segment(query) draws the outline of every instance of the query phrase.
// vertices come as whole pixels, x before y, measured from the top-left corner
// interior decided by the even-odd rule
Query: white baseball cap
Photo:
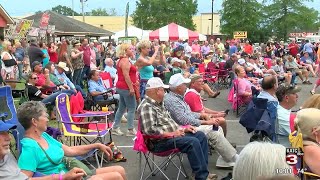
[[[185,78],[184,78],[182,74],[178,73],[179,74],[175,74],[172,76],[171,77],[169,81],[169,86],[172,87],[176,87],[182,84],[186,84],[191,82],[191,79]]]
[[[245,63],[245,59],[241,58],[238,60],[238,62],[241,66],[242,65]]]
[[[176,62],[182,63],[181,62],[183,61],[175,57],[173,59],[172,57],[171,64],[171,65]]]
[[[146,85],[146,89],[151,89],[163,87],[161,88],[169,88],[169,86],[164,84],[160,78],[158,77],[153,77],[148,80]]]

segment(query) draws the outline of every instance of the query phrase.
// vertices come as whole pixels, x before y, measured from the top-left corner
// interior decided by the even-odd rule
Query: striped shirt
[[[200,117],[200,113],[192,112],[188,104],[184,101],[184,97],[178,94],[171,92],[167,94],[166,94],[164,98],[164,104],[166,108],[170,113],[171,117],[180,125],[185,125],[200,126],[201,124]]]
[[[140,126],[142,133],[148,135],[160,135],[166,132],[172,132],[176,131],[179,127],[179,126],[171,117],[169,113],[164,106],[163,103],[159,103],[147,96],[145,96],[145,98],[138,107],[137,112],[140,116],[140,122],[141,120]]]

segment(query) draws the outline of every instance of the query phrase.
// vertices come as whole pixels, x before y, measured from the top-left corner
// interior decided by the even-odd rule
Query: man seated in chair
[[[39,80],[37,74],[33,73],[30,73],[28,76],[27,83],[26,87],[27,89],[29,100],[36,101],[40,101],[45,104],[54,104],[55,102],[56,97],[61,93],[62,93],[62,91],[58,91],[53,93],[49,95],[43,94],[39,88],[36,85]]]
[[[5,180],[17,179],[18,180],[25,180],[30,179],[30,178],[23,173],[22,173],[20,168],[19,168],[16,160],[12,154],[11,155],[10,149],[11,135],[10,137],[9,131],[16,128],[15,124],[6,123],[2,121],[0,121],[0,179]],[[83,170],[78,168],[74,168],[68,172],[67,173],[62,175],[62,179],[77,179],[81,178],[84,174]],[[37,179],[45,180],[43,179],[57,180],[61,179],[59,174],[52,174],[54,175],[39,177],[40,178],[35,177],[31,179]]]
[[[204,132],[208,138],[209,145],[214,148],[218,151],[220,155],[215,166],[220,167],[233,167],[238,156],[237,152],[224,136],[223,134],[213,129],[219,125],[220,119],[211,117],[209,114],[201,112],[202,113],[192,112],[188,104],[184,101],[183,97],[186,91],[187,87],[186,83],[190,83],[190,79],[186,79],[180,74],[176,74],[171,77],[169,83],[170,89],[170,93],[166,94],[164,100],[164,104],[167,109],[170,113],[171,117],[175,120],[177,124],[182,125],[189,125],[196,126],[198,130]]]
[[[146,95],[144,99],[138,108],[137,113],[141,122],[140,126],[141,128],[141,132],[146,135],[160,135],[163,139],[149,139],[149,150],[158,153],[168,151],[177,148],[183,153],[187,153],[188,159],[196,180],[205,179],[214,179],[218,176],[214,174],[209,174],[208,167],[208,146],[207,139],[203,132],[197,132],[194,127],[190,126],[186,128],[180,128],[178,124],[172,119],[169,113],[164,106],[163,101],[165,93],[165,88],[168,88],[168,86],[164,85],[161,79],[157,77],[152,77],[154,78],[149,79],[146,85]]]
[[[57,67],[54,72],[56,76],[60,81],[61,82],[63,82],[63,84],[68,86],[72,90],[76,93],[78,92],[76,91],[80,91],[83,97],[86,97],[86,95],[83,90],[79,85],[74,85],[72,81],[66,76],[65,72],[69,71],[69,68],[68,68],[66,63],[64,62],[59,62],[57,66]]]
[[[202,113],[206,113],[210,115],[211,117],[215,118],[219,121],[218,123],[222,128],[225,136],[226,136],[227,128],[225,117],[226,115],[224,111],[215,111],[204,106],[200,93],[203,89],[204,80],[203,80],[202,76],[198,75],[199,74],[194,74],[188,78],[192,80],[191,81],[188,88],[184,96],[184,100],[189,106],[192,112]]]
[[[112,89],[107,89],[105,88],[99,75],[99,72],[95,70],[91,70],[93,71],[90,71],[89,76],[88,87],[89,85],[88,90],[92,97],[95,102],[101,102],[115,100],[119,101],[120,97],[119,94],[114,94],[112,93]]]
[[[49,74],[49,70],[47,69],[46,68],[43,72],[43,68],[41,63],[37,61],[34,61],[32,64],[32,72],[37,76],[38,80],[37,80],[35,85],[38,87],[43,89],[54,88],[56,87],[54,83],[50,80]]]

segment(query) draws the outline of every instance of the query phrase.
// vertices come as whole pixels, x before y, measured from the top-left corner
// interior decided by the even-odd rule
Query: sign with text
[[[247,38],[247,31],[237,31],[233,33],[234,40],[235,39],[240,39]]]
[[[49,24],[50,14],[46,13],[43,13],[43,14],[40,21],[40,28],[46,28]]]

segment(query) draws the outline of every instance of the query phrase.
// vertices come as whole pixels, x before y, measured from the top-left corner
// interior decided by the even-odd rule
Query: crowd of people
[[[0,177],[18,178],[25,179],[32,177],[35,172],[40,172],[46,175],[47,179],[75,179],[87,175],[80,169],[67,170],[61,161],[64,156],[77,156],[96,148],[111,156],[110,148],[100,143],[80,146],[69,147],[60,143],[44,132],[47,127],[48,118],[47,111],[43,104],[54,104],[56,97],[63,92],[70,96],[80,92],[85,100],[90,95],[96,102],[114,99],[118,102],[116,109],[112,134],[119,136],[136,136],[135,119],[139,119],[141,132],[147,135],[161,135],[164,139],[151,139],[147,145],[150,151],[163,152],[176,147],[183,153],[187,154],[194,179],[217,179],[217,175],[209,172],[208,163],[208,150],[213,149],[218,152],[217,167],[234,167],[233,180],[252,180],[258,177],[267,179],[277,175],[275,168],[290,168],[285,162],[285,147],[291,147],[290,136],[294,130],[303,135],[305,156],[304,160],[312,173],[320,174],[318,166],[319,136],[318,107],[316,89],[320,84],[320,78],[316,81],[314,88],[309,90],[314,99],[304,104],[293,121],[291,109],[296,105],[301,86],[297,78],[298,75],[302,85],[311,83],[308,76],[318,77],[320,54],[320,46],[306,41],[299,45],[293,40],[286,48],[283,42],[269,42],[255,47],[249,41],[243,42],[231,40],[223,44],[219,38],[201,43],[197,41],[180,40],[176,42],[142,41],[129,44],[119,42],[118,46],[108,42],[107,48],[97,41],[90,42],[85,38],[80,41],[64,39],[60,42],[46,44],[30,38],[29,44],[24,40],[15,43],[0,38],[2,42],[1,55],[1,77],[15,89],[14,80],[26,78],[26,87],[30,101],[24,103],[18,107],[18,119],[26,131],[25,137],[22,141],[22,151],[17,164],[9,152],[10,137],[7,132],[16,126],[1,121],[0,129],[0,167]],[[274,130],[274,144],[263,142],[250,143],[238,154],[233,144],[226,139],[227,131],[227,111],[219,111],[204,105],[205,97],[201,92],[205,92],[209,98],[216,98],[221,93],[212,88],[209,81],[213,79],[209,74],[215,71],[227,72],[228,85],[231,89],[237,79],[237,95],[246,105],[255,98],[266,99],[270,116],[278,125]],[[96,169],[89,178],[93,179],[126,179],[125,171],[121,166]],[[103,71],[109,73],[115,92],[111,93],[104,85],[100,76]],[[120,127],[124,114],[127,120],[127,133],[123,133]],[[52,163],[46,156],[58,163]],[[49,119],[54,119],[54,112]],[[287,175],[294,175],[290,171]]]

